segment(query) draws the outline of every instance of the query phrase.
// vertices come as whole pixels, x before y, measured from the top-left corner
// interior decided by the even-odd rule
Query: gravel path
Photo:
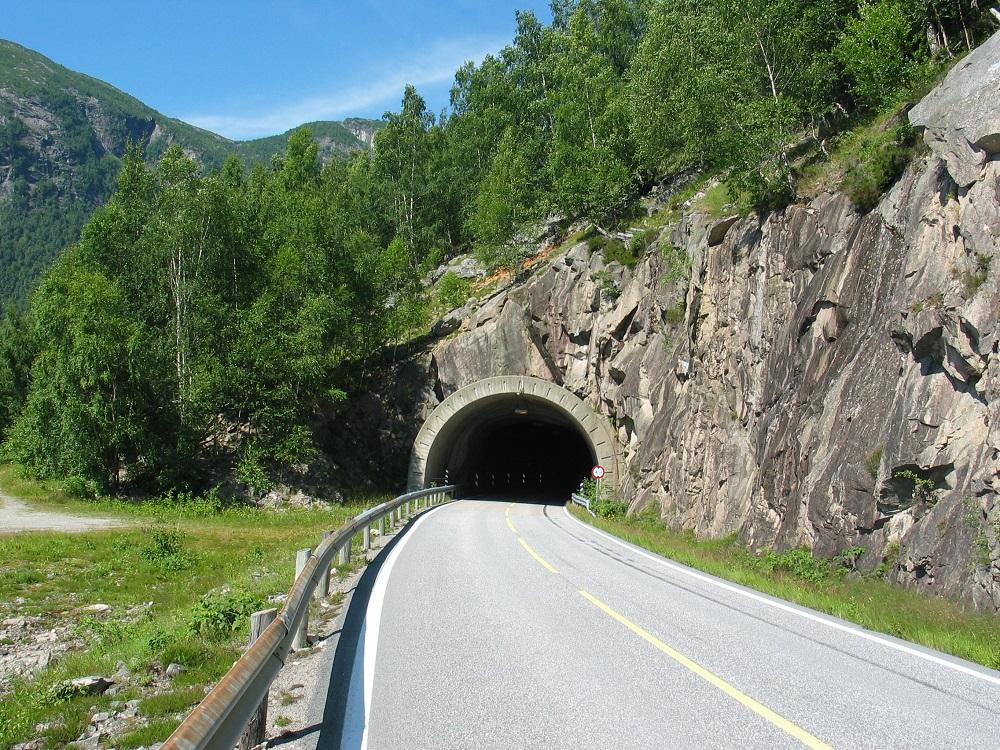
[[[117,519],[89,516],[76,516],[65,513],[35,509],[20,499],[0,493],[0,534],[28,531],[53,531],[80,532],[117,527],[125,525],[123,521]]]

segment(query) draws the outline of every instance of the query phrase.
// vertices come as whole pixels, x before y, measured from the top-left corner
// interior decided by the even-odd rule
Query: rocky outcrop
[[[615,427],[627,470],[626,493],[634,511],[654,504],[668,525],[715,537],[735,533],[753,546],[806,547],[828,556],[855,545],[865,548],[861,568],[881,568],[901,584],[959,597],[984,611],[1000,610],[1000,323],[1000,291],[996,279],[1000,211],[1000,162],[991,152],[1000,97],[978,99],[983,112],[972,126],[961,109],[947,107],[947,89],[961,76],[995,86],[998,76],[986,77],[998,57],[975,54],[915,111],[933,149],[915,161],[871,213],[860,214],[845,195],[830,194],[768,214],[722,220],[692,213],[666,229],[634,270],[607,263],[581,243],[523,281],[452,314],[449,335],[406,359],[394,383],[409,382],[394,429],[385,416],[382,451],[406,453],[421,419],[447,395],[476,380],[497,375],[529,374],[562,384],[606,415]],[[949,145],[964,137],[972,150],[963,155]]]
[[[925,142],[945,161],[952,176],[960,187],[967,187],[981,179],[984,165],[1000,151],[1000,109],[996,106],[1000,97],[1000,34],[995,34],[950,71],[943,83],[910,111],[909,116],[911,124],[923,131]]]

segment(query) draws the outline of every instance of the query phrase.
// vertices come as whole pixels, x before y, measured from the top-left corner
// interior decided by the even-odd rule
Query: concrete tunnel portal
[[[603,465],[607,473],[606,486],[618,490],[620,475],[615,437],[606,419],[565,388],[553,383],[529,376],[506,376],[484,379],[452,393],[430,415],[418,433],[411,455],[408,483],[411,490],[447,482],[460,485],[465,495],[504,493],[512,496],[542,494],[567,498],[595,464]]]

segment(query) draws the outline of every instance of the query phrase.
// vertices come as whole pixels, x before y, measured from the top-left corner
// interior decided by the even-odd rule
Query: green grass
[[[694,211],[707,214],[714,218],[721,218],[728,213],[735,213],[736,207],[729,194],[729,185],[725,182],[720,182],[706,189],[704,195],[695,203]]]
[[[670,531],[652,513],[615,520],[592,518],[581,509],[570,505],[570,511],[578,518],[634,544],[695,568],[774,596],[852,621],[864,627],[924,645],[995,669],[1000,668],[1000,617],[967,612],[958,604],[948,599],[924,596],[891,584],[872,575],[867,576],[849,572],[852,554],[832,561],[815,558],[803,550],[755,555],[734,538],[698,539],[693,534]]]
[[[192,686],[178,690],[162,693],[143,699],[140,703],[139,710],[140,714],[148,718],[153,719],[180,713],[185,713],[204,697],[204,690],[199,686]]]
[[[860,211],[869,211],[878,203],[885,191],[902,173],[907,165],[922,148],[919,141],[899,113],[898,108],[890,108],[879,115],[858,122],[835,137],[827,155],[815,154],[813,162],[802,166],[797,182],[797,192],[804,197],[812,198],[825,190],[838,190],[847,194]]]
[[[171,718],[161,718],[152,721],[148,724],[129,732],[120,739],[114,745],[122,750],[132,750],[136,748],[145,747],[166,740],[176,727],[178,722]]]
[[[126,528],[78,534],[39,532],[0,536],[0,619],[21,615],[43,616],[47,627],[70,624],[84,645],[57,659],[33,680],[17,680],[0,705],[0,748],[31,738],[36,723],[54,722],[52,735],[71,735],[87,712],[109,708],[111,697],[77,697],[58,703],[45,696],[60,681],[90,674],[112,675],[121,660],[135,676],[125,695],[142,696],[143,683],[151,682],[154,661],[164,668],[173,661],[186,667],[172,682],[168,693],[144,699],[140,713],[157,721],[150,729],[139,729],[116,747],[136,747],[164,738],[176,723],[178,714],[196,701],[203,685],[222,676],[245,647],[247,621],[226,597],[203,597],[227,584],[248,602],[264,602],[268,595],[286,592],[294,576],[295,549],[316,546],[324,529],[337,528],[360,508],[261,510],[245,507],[213,510],[211,504],[191,500],[168,506],[107,500],[88,502],[71,498],[54,483],[37,483],[22,478],[14,467],[0,467],[0,487],[4,492],[68,511],[121,515],[133,524]],[[107,615],[85,616],[75,611],[80,607],[99,602],[113,607]],[[223,624],[213,628],[192,627],[208,614]],[[61,740],[45,741],[54,748]]]

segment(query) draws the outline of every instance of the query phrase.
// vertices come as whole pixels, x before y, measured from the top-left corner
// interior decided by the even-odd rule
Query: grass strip
[[[53,483],[41,483],[22,478],[13,466],[0,466],[0,491],[68,512],[126,517],[130,526],[84,533],[34,532],[0,535],[0,622],[8,618],[41,618],[35,629],[68,628],[75,645],[67,652],[54,655],[50,664],[30,678],[17,678],[0,697],[0,749],[38,736],[44,749],[77,739],[95,712],[111,710],[129,698],[140,698],[139,718],[116,746],[133,747],[164,739],[203,692],[203,686],[221,678],[246,646],[248,613],[268,606],[268,598],[286,592],[294,578],[295,550],[319,544],[323,530],[335,529],[366,506],[386,498],[371,498],[345,506],[272,510],[243,506],[220,507],[212,498],[186,497],[140,502],[113,500],[83,501],[72,498]],[[87,675],[113,676],[123,664],[128,675],[118,679],[117,696],[70,695],[60,687],[66,680]],[[162,673],[171,662],[182,665],[183,672],[169,680]],[[91,614],[83,608],[97,603],[109,605],[110,610]]]
[[[968,612],[957,602],[941,597],[926,596],[889,583],[876,574],[857,573],[850,568],[850,560],[842,557],[829,560],[814,557],[806,550],[755,554],[733,536],[720,539],[700,539],[690,532],[676,532],[665,527],[658,517],[649,513],[625,518],[593,518],[579,507],[571,505],[568,510],[578,519],[626,541],[680,563],[773,596],[845,619],[869,629],[913,642],[995,669],[1000,669],[1000,616]]]

